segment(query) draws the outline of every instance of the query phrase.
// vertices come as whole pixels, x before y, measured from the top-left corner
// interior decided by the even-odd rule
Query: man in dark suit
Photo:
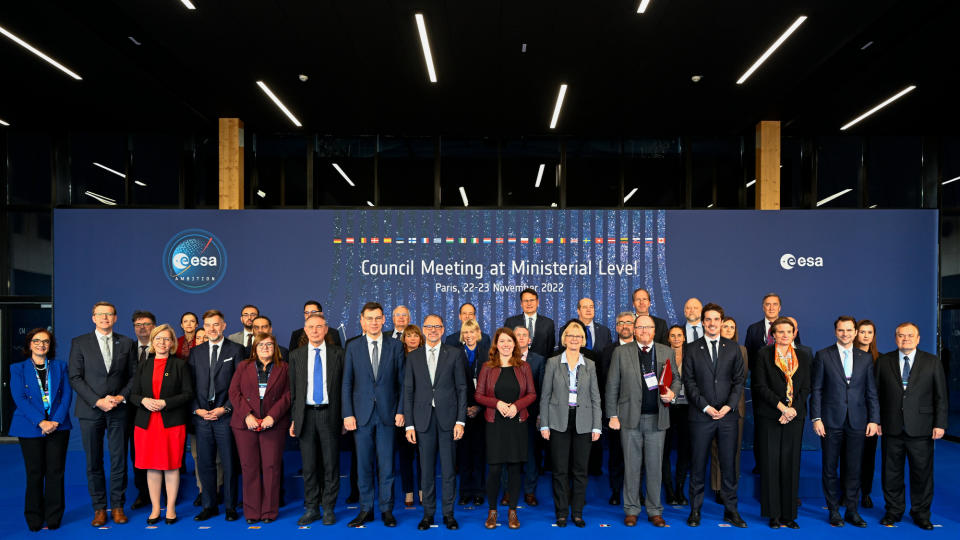
[[[595,321],[595,306],[593,300],[589,298],[583,298],[578,301],[577,310],[578,319],[582,322],[586,330],[586,338],[585,347],[599,353],[605,349],[612,341],[610,329],[603,325]]]
[[[156,318],[151,312],[138,310],[132,314],[131,318],[134,328],[137,364],[147,360],[150,343],[150,334],[156,326]],[[134,483],[138,493],[130,508],[134,510],[151,504],[146,477],[146,470],[134,467]],[[132,408],[127,417],[127,444],[129,451],[129,458],[132,466],[136,461],[133,439],[135,416],[135,408]]]
[[[241,311],[241,330],[228,336],[227,339],[240,345],[246,350],[250,350],[249,349],[255,336],[255,332],[253,328],[253,322],[259,315],[259,309],[253,305],[244,305]]]
[[[617,347],[634,341],[634,331],[635,315],[630,312],[621,312],[617,317],[616,322],[617,340],[605,347],[601,353],[601,358],[597,365],[599,389],[604,413],[603,423],[603,437],[608,447],[608,460],[607,464],[611,493],[608,503],[618,507],[621,503],[621,493],[623,489],[625,464],[619,432],[612,430],[609,426],[609,419],[606,415],[607,408],[606,401],[606,382],[609,374],[613,353]]]
[[[684,305],[684,312],[685,322],[684,326],[685,336],[685,342],[689,343],[698,340],[704,333],[701,319],[702,309],[702,304],[700,300],[696,298],[689,298]]]
[[[407,358],[404,380],[404,413],[407,423],[405,430],[407,442],[417,445],[419,451],[424,514],[418,525],[418,530],[428,530],[433,523],[436,506],[435,471],[438,457],[441,465],[443,522],[447,529],[454,530],[460,528],[454,516],[454,504],[456,497],[455,442],[463,437],[466,417],[467,397],[465,354],[462,347],[454,347],[440,343],[444,328],[441,316],[432,314],[424,319],[422,327],[425,339],[425,346],[412,351]]]
[[[736,408],[744,387],[744,361],[737,342],[720,337],[723,308],[710,302],[703,309],[704,338],[684,345],[682,379],[689,406],[691,447],[690,514],[687,521],[688,526],[700,526],[700,510],[703,502],[705,473],[713,438],[717,437],[719,460],[722,478],[721,495],[725,508],[723,520],[741,529],[747,526],[737,510],[737,491],[738,481],[735,464],[737,451],[738,419]]]
[[[292,332],[289,344],[287,349],[292,350],[304,345],[308,342],[303,328],[299,328]],[[304,320],[311,316],[316,314],[323,315],[322,305],[318,302],[314,300],[307,300],[304,305],[303,312]],[[328,330],[326,334],[325,341],[330,344],[341,346],[341,340],[338,328],[329,329],[329,322],[328,324]]]
[[[219,456],[223,474],[222,492],[225,508],[225,520],[230,521],[238,520],[239,515],[235,509],[238,501],[238,478],[234,461],[235,443],[230,424],[233,409],[229,399],[228,392],[236,366],[243,358],[243,349],[240,344],[223,338],[226,324],[222,313],[217,310],[208,310],[203,315],[203,324],[208,341],[191,349],[188,362],[191,369],[195,386],[194,413],[193,419],[198,447],[198,463],[202,492],[203,510],[193,518],[197,521],[203,521],[218,515],[217,488],[217,456]]]
[[[410,321],[410,313],[408,307],[399,304],[392,312],[392,322],[393,326],[390,330],[384,329],[383,334],[390,336],[394,339],[402,342],[402,333]]]
[[[255,336],[259,334],[264,333],[273,335],[272,322],[269,317],[262,315],[258,315],[253,322],[252,329]],[[279,348],[281,359],[284,361],[288,361],[289,349],[279,345],[276,346]],[[244,358],[250,358],[253,352],[250,347],[244,347]]]
[[[530,506],[537,506],[536,490],[540,469],[541,458],[543,454],[544,440],[537,432],[536,422],[528,422],[528,459],[525,465],[523,486],[525,503]],[[514,330],[518,348],[520,349],[522,359],[529,364],[532,371],[537,398],[528,408],[529,416],[535,419],[539,418],[540,410],[540,398],[546,363],[546,359],[542,356],[529,350],[529,332],[524,326],[517,326]]]
[[[856,322],[853,317],[841,316],[835,321],[836,344],[817,352],[813,363],[811,376],[812,382],[810,409],[814,431],[822,438],[822,481],[831,526],[843,526],[844,520],[858,527],[866,527],[866,523],[858,513],[857,498],[860,487],[860,467],[865,437],[876,436],[879,420],[879,409],[872,358],[870,354],[852,345],[856,334]],[[842,481],[843,490],[838,492],[837,468],[842,458],[844,466],[840,469],[845,472]],[[838,511],[841,500],[846,508],[846,514],[842,519]]]
[[[111,517],[115,523],[122,524],[128,521],[123,510],[127,480],[126,437],[128,407],[126,403],[136,365],[136,349],[133,340],[112,331],[117,319],[116,306],[107,302],[98,302],[92,307],[94,331],[72,339],[68,365],[70,383],[78,396],[75,412],[79,420],[86,457],[88,488],[94,510],[93,526],[100,527],[106,523],[107,494],[103,463],[103,440],[106,433],[110,458],[110,498]]]
[[[930,520],[930,508],[933,496],[934,441],[944,436],[948,421],[948,396],[942,364],[937,356],[918,350],[919,330],[917,324],[905,322],[897,326],[895,337],[897,350],[879,356],[876,365],[881,424],[885,510],[885,514],[880,523],[890,527],[900,520],[905,509],[904,460],[908,458],[910,465],[910,513],[915,523],[924,530],[933,530]]]
[[[462,342],[460,338],[460,326],[468,320],[476,320],[476,309],[474,305],[470,303],[465,303],[460,306],[458,314],[460,325],[444,339],[444,343],[451,346],[462,347]],[[481,335],[478,341],[478,351],[482,351],[481,357],[484,357],[481,362],[485,361],[485,357],[491,346],[490,337],[487,333],[481,331]]]
[[[403,405],[400,399],[402,390],[404,357],[402,343],[382,334],[384,318],[382,305],[375,302],[367,302],[360,311],[365,333],[364,337],[353,341],[346,348],[344,372],[342,384],[342,409],[345,430],[355,431],[361,509],[358,515],[348,523],[348,527],[358,527],[373,520],[374,486],[374,469],[379,473],[379,489],[381,518],[385,526],[396,527],[396,520],[392,513],[394,503],[393,494],[395,437],[393,426],[404,427]]]
[[[343,423],[341,413],[341,389],[344,360],[344,351],[335,345],[326,345],[324,338],[328,330],[325,317],[318,313],[307,318],[304,328],[309,343],[290,352],[290,368],[291,416],[290,436],[298,439],[303,466],[305,512],[298,520],[298,525],[305,526],[320,518],[319,506],[322,502],[322,521],[325,526],[335,524],[334,508],[339,491],[339,438]]]
[[[650,316],[654,321],[656,329],[654,336],[654,341],[669,346],[667,324],[665,320],[654,316],[649,312],[651,304],[650,295],[646,289],[642,288],[638,288],[633,291],[632,297],[632,301],[635,311],[635,318],[641,316]]]
[[[546,358],[552,355],[555,347],[556,337],[555,325],[553,320],[537,312],[539,305],[538,293],[534,290],[529,288],[522,291],[520,296],[522,313],[508,318],[504,323],[503,327],[512,328],[523,326],[527,328],[531,336],[530,350]]]

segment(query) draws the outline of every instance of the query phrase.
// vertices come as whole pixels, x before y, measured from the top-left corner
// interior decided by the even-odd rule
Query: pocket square
[[[228,362],[233,360],[233,357],[229,357],[231,358],[227,358],[223,360],[221,361],[223,362]]]

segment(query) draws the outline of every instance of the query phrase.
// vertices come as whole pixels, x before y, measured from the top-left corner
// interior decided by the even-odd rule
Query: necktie
[[[527,322],[526,327],[528,331],[528,333],[530,337],[530,343],[532,346],[534,334],[534,327],[533,318],[531,317],[527,317]]]
[[[852,366],[849,359],[850,351],[844,350],[843,353],[843,359],[842,359],[845,378],[846,378],[848,385],[852,377]]]
[[[375,379],[378,375],[379,361],[379,357],[378,342],[374,340],[372,344],[371,362],[374,376]]]
[[[246,347],[249,348],[251,347],[253,338],[253,334],[251,333],[249,334],[247,334]]]
[[[766,344],[768,345],[773,344],[775,340],[774,339],[770,332],[768,331],[766,335]]]
[[[431,383],[432,384],[434,383],[437,364],[436,349],[430,349],[428,359],[428,366]]]
[[[322,358],[320,348],[316,348],[315,351],[314,372],[313,383],[313,399],[315,404],[319,405],[323,402],[324,390],[323,375]]]
[[[717,363],[718,358],[717,345],[717,340],[712,340],[710,341],[711,345],[711,355],[714,366],[715,367]]]
[[[695,326],[693,327],[694,337],[694,341],[695,341],[700,338],[699,333],[699,326]]]
[[[212,352],[210,362],[210,367],[208,391],[208,401],[214,401],[216,392],[215,389],[214,370],[218,359],[219,345],[212,345]]]
[[[111,370],[112,363],[112,353],[110,341],[110,336],[101,336],[101,347],[105,365],[107,373]]]
[[[903,357],[904,361],[902,373],[902,383],[904,388],[906,388],[908,382],[911,369],[910,361],[909,356],[906,355]]]
[[[592,327],[588,326],[586,328],[586,348],[591,349],[593,348],[593,340],[591,328]]]
[[[140,352],[138,358],[138,363],[143,361],[147,359],[147,354],[146,352],[148,347],[145,345],[140,345]]]
[[[647,346],[642,346],[641,349],[644,354],[647,354],[649,351],[649,347]]]

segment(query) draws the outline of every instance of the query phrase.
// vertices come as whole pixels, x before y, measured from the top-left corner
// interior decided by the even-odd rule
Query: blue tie
[[[591,328],[590,326],[586,326],[586,348],[591,349],[593,348],[593,340]]]
[[[323,400],[323,391],[324,387],[323,380],[323,374],[322,359],[320,349],[316,347],[315,352],[314,372],[313,399],[315,404],[320,405]]]
[[[906,388],[908,382],[911,369],[910,360],[909,356],[903,356],[904,362],[902,373],[902,383],[904,388]]]

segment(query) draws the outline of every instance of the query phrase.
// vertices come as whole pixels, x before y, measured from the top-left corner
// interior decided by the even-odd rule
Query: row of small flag
[[[558,238],[548,237],[543,238],[513,237],[410,237],[344,237],[334,237],[333,244],[381,244],[521,244],[632,244],[651,244],[655,242],[659,244],[665,244],[665,238],[642,237],[597,237],[593,238],[565,237]]]

